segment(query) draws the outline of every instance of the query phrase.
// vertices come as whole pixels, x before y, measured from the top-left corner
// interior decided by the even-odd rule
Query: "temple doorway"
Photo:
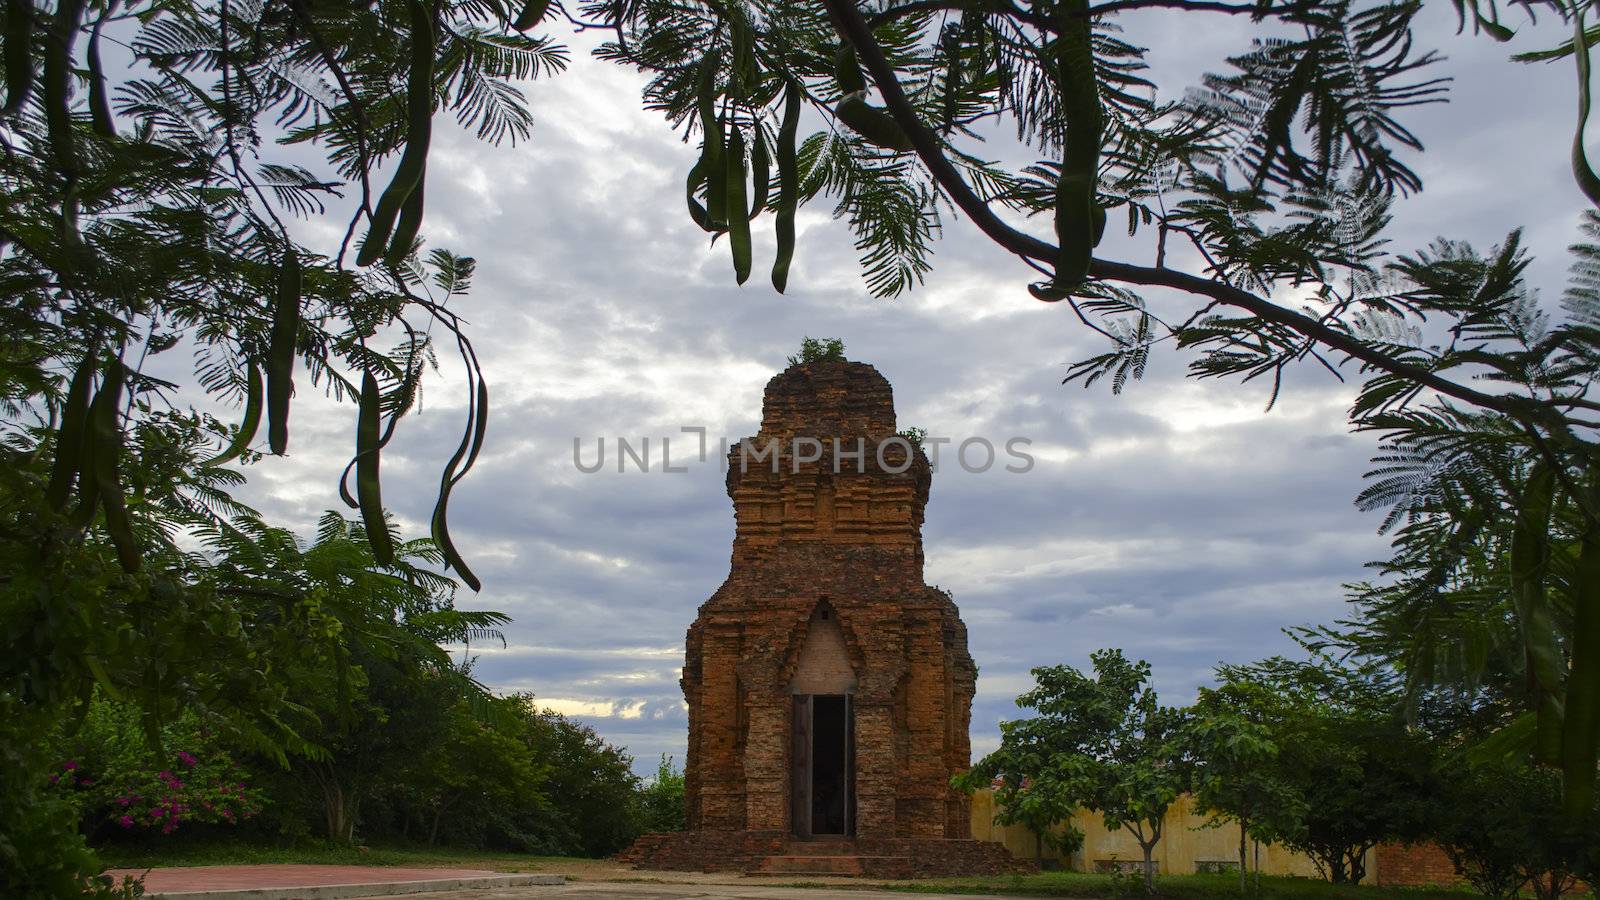
[[[794,833],[801,838],[848,837],[854,831],[854,746],[853,705],[848,694],[803,694],[794,696],[793,793]]]

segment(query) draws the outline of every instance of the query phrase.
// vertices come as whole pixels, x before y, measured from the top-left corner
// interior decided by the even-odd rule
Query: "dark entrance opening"
[[[795,699],[793,804],[795,832],[802,837],[851,835],[854,827],[854,759],[852,706],[848,695],[797,695]]]

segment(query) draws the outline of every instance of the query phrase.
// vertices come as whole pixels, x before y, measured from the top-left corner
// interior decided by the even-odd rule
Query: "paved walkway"
[[[142,876],[146,896],[157,897],[233,900],[249,897],[264,900],[321,900],[453,890],[479,890],[562,881],[559,876],[499,873],[487,870],[423,867],[390,867],[294,864],[176,867],[145,870],[120,869],[107,872],[116,880],[125,875]]]
[[[806,888],[783,887],[766,878],[749,878],[723,873],[673,873],[625,870],[611,866],[609,871],[583,874],[605,878],[627,877],[625,881],[593,880],[555,884],[507,884],[510,879],[530,880],[537,875],[516,876],[482,870],[434,868],[313,865],[255,865],[237,866],[181,867],[150,870],[145,876],[146,894],[174,898],[191,897],[195,900],[270,897],[286,900],[390,896],[403,891],[409,900],[907,900],[906,893],[872,889],[860,879],[806,879],[818,886]],[[984,900],[985,895],[917,894],[917,900]],[[445,889],[415,892],[424,886],[415,882],[431,882]],[[142,875],[144,870],[123,870],[108,873]]]
[[[918,893],[913,895],[898,891],[828,887],[804,888],[781,887],[755,882],[747,884],[701,884],[626,882],[570,882],[560,886],[513,887],[412,894],[407,900],[908,900],[999,900],[992,895]]]

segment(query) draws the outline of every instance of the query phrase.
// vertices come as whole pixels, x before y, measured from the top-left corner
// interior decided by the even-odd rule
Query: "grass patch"
[[[1050,897],[1101,898],[1125,897],[1134,900],[1144,897],[1140,876],[1114,876],[1049,870],[1038,874],[929,879],[871,885],[880,889],[912,893],[991,894]],[[1334,885],[1317,879],[1263,875],[1259,896],[1279,900],[1463,900],[1464,888],[1381,888],[1373,886]],[[1237,900],[1240,896],[1236,875],[1222,874],[1157,876],[1156,896],[1178,900]],[[842,885],[830,884],[835,890]]]
[[[528,872],[544,870],[570,859],[493,851],[437,847],[374,847],[366,848],[312,844],[275,847],[239,842],[209,842],[189,844],[170,842],[160,845],[114,845],[99,849],[99,857],[108,868],[137,868],[264,864],[307,864],[440,867],[484,869],[500,872]]]

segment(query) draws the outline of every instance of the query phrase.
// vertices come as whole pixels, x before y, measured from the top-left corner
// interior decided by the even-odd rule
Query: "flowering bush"
[[[59,790],[68,792],[77,804],[85,826],[104,824],[118,831],[171,834],[185,824],[234,825],[258,815],[265,799],[264,792],[248,784],[242,769],[209,732],[185,720],[162,730],[168,749],[164,762],[155,758],[122,710],[102,708],[93,711],[85,726],[79,754],[63,761],[48,780]]]

